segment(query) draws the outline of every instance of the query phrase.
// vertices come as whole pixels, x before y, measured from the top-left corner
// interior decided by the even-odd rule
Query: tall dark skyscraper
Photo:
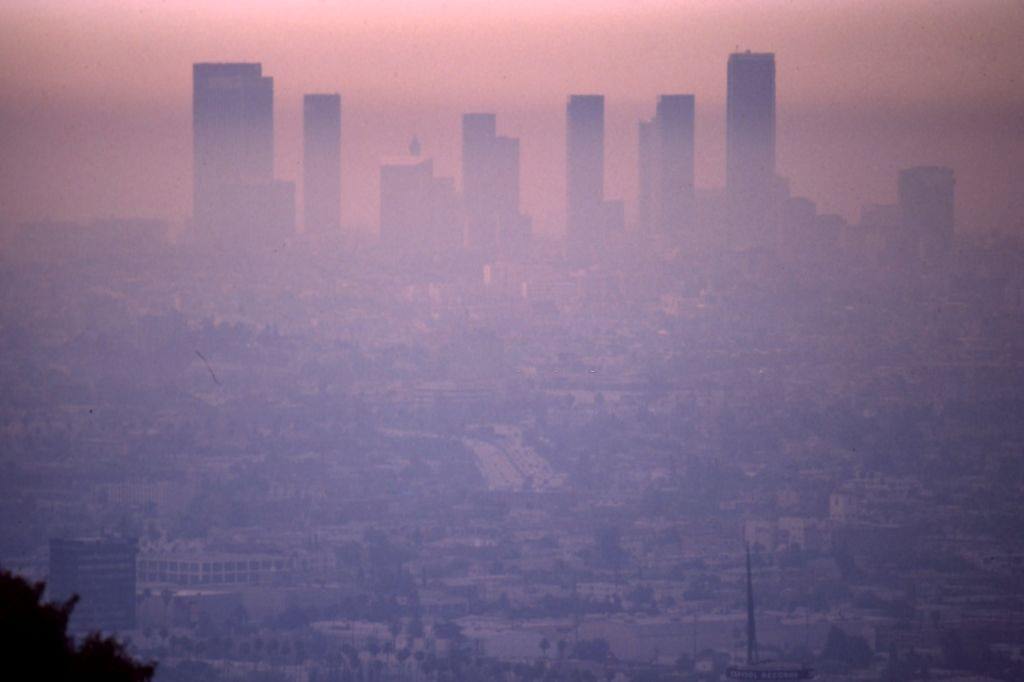
[[[266,247],[290,236],[295,228],[295,184],[274,180],[273,79],[262,75],[261,64],[213,64],[193,65],[194,209],[194,220],[200,235],[213,238],[230,251],[255,247]]]
[[[50,544],[48,594],[51,599],[64,600],[76,593],[81,597],[72,615],[71,624],[75,630],[88,630],[99,629],[105,631],[126,630],[135,627],[135,605],[137,545],[135,540],[98,538],[94,539],[52,539]]]
[[[928,260],[937,258],[949,252],[952,245],[955,227],[954,210],[955,179],[953,170],[945,167],[923,166],[906,169],[900,172],[898,183],[898,201],[903,233],[902,244],[909,254]]]
[[[273,181],[273,79],[262,75],[261,65],[256,63],[201,63],[193,65],[193,85],[194,219],[201,229],[208,229],[222,214],[220,203],[226,187],[269,183]]]
[[[595,232],[601,227],[604,196],[604,97],[600,95],[571,95],[567,105],[567,236],[570,242],[586,241],[587,235]]]
[[[519,211],[520,177],[519,139],[496,135],[496,115],[489,113],[468,113],[462,117],[462,166],[463,196],[467,221],[467,243],[470,248],[487,256],[493,256],[500,247],[511,247],[529,237],[529,220]]]
[[[639,182],[638,215],[641,228],[666,233],[678,233],[692,223],[694,210],[694,165],[695,99],[693,95],[663,95],[659,98],[655,118],[648,122],[641,122],[639,129]]]
[[[774,54],[749,52],[731,54],[728,61],[727,112],[727,158],[726,179],[727,191],[734,210],[734,218],[751,227],[758,227],[770,205],[770,197],[774,186],[776,134],[776,74]]]
[[[337,233],[340,228],[341,178],[341,99],[339,94],[306,94],[303,99],[303,190],[304,224],[307,233]]]

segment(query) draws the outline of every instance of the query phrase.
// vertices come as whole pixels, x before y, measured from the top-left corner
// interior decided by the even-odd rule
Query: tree
[[[137,662],[126,653],[122,644],[116,640],[97,633],[89,634],[79,646],[67,635],[67,624],[78,598],[73,597],[63,604],[41,603],[45,583],[31,584],[7,571],[0,569],[0,657],[6,670],[24,670],[27,678],[44,680],[101,680],[113,682],[148,682],[153,676],[156,666]]]

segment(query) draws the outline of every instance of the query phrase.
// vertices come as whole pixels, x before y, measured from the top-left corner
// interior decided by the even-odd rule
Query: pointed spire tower
[[[752,577],[752,561],[749,543],[745,544],[746,567],[747,647],[745,663],[728,667],[724,678],[731,680],[806,680],[814,678],[814,671],[801,665],[777,661],[761,661],[759,654],[756,633],[755,610]]]

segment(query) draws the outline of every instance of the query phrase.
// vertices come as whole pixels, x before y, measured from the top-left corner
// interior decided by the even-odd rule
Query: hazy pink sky
[[[924,162],[951,165],[958,173],[959,216],[963,227],[988,227],[1006,220],[1009,201],[1024,194],[1024,3],[1013,1],[836,0],[664,2],[642,0],[489,2],[484,0],[174,2],[5,0],[0,15],[0,221],[139,213],[182,220],[191,208],[191,63],[198,61],[260,61],[275,80],[277,176],[295,181],[300,176],[301,96],[306,91],[339,91],[343,98],[344,219],[375,227],[378,159],[402,151],[415,131],[443,174],[457,175],[461,112],[496,110],[501,132],[522,137],[523,204],[544,231],[561,229],[564,192],[564,102],[571,91],[606,94],[608,197],[632,200],[635,193],[636,121],[651,116],[658,93],[689,92],[698,96],[697,185],[718,186],[723,178],[725,69],[728,53],[738,48],[777,53],[780,172],[791,179],[793,190],[819,202],[821,209],[857,218],[861,202],[892,200],[897,169]]]

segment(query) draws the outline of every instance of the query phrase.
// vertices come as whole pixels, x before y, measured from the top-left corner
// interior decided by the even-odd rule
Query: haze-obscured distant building
[[[135,603],[137,542],[133,539],[94,538],[90,539],[52,539],[50,543],[48,597],[53,600],[66,600],[76,593],[80,598],[73,612],[70,625],[75,630],[101,630],[106,632],[131,629],[135,624]]]
[[[206,237],[213,236],[229,247],[240,248],[288,234],[294,229],[294,185],[274,181],[273,96],[273,79],[262,74],[262,66],[257,63],[199,63],[193,65],[193,218],[200,235]]]
[[[459,247],[462,241],[463,222],[452,178],[435,178],[433,172],[433,160],[418,155],[418,144],[414,142],[409,156],[389,158],[382,163],[380,171],[380,239],[393,256],[426,256],[443,254]]]
[[[295,232],[295,185],[291,182],[275,180],[266,183],[227,185],[221,187],[216,201],[210,214],[213,225],[219,230],[219,235],[228,238],[228,245],[243,248],[257,244],[272,244],[276,241],[286,239]]]
[[[600,95],[571,95],[567,104],[567,234],[570,241],[584,240],[599,229],[601,206],[604,200],[604,97]]]
[[[462,172],[463,194],[467,223],[466,246],[490,259],[500,250],[507,250],[521,245],[529,236],[530,220],[521,214],[519,208],[520,184],[519,139],[496,135],[496,114],[488,113],[468,113],[462,117]]]
[[[928,260],[939,258],[948,253],[952,246],[955,227],[954,207],[955,179],[953,169],[933,166],[919,166],[900,171],[898,186],[898,201],[905,242],[912,255]]]
[[[887,260],[895,251],[902,221],[899,204],[886,204],[870,203],[862,206],[858,225],[849,231],[850,236],[847,241],[847,249],[861,260],[878,264]]]
[[[341,99],[339,94],[306,94],[303,99],[303,206],[305,231],[312,234],[337,233],[340,228],[341,183]]]
[[[624,230],[624,212],[622,201],[606,201],[604,197],[604,97],[600,95],[571,95],[567,104],[567,247],[573,258],[588,260],[603,252],[609,243],[609,237]]]
[[[695,99],[693,95],[663,95],[659,97],[655,118],[639,124],[639,175],[638,220],[642,230],[664,233],[677,233],[692,225],[694,218],[694,165]]]
[[[758,242],[758,232],[764,230],[766,217],[771,208],[771,201],[775,186],[776,124],[776,71],[774,54],[747,52],[730,54],[728,62],[726,141],[726,184],[734,224],[742,231],[746,231]]]
[[[641,120],[638,124],[638,168],[637,221],[639,229],[646,232],[652,231],[655,225],[654,210],[657,164],[657,147],[656,124],[654,120]]]

